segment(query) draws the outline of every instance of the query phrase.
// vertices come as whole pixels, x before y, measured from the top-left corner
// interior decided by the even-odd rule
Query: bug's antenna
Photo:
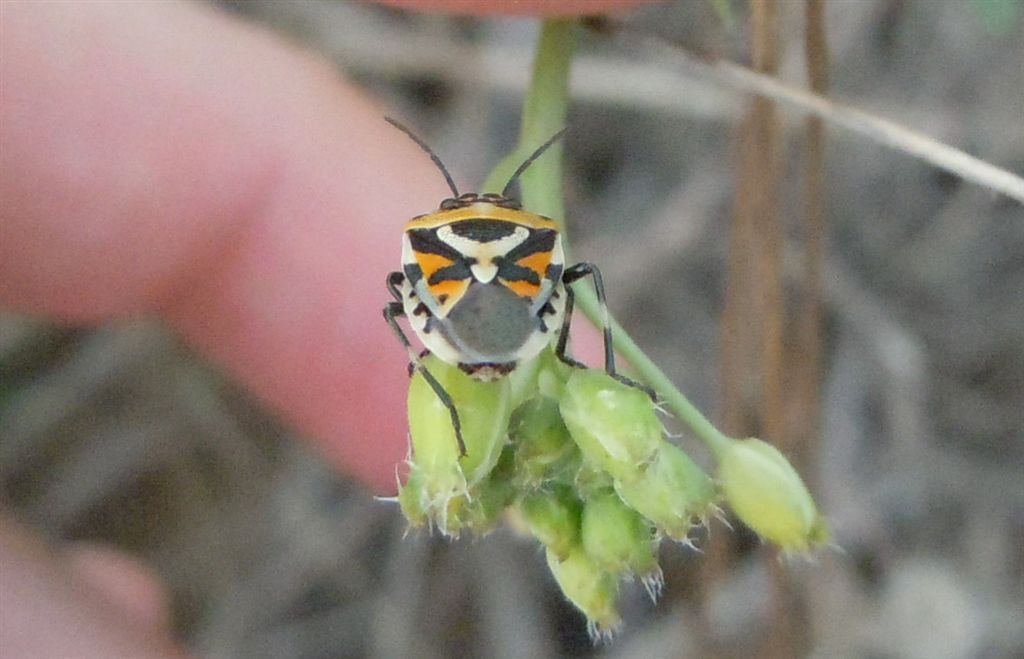
[[[568,129],[568,127],[564,127],[553,135],[544,143],[539,147],[520,165],[512,175],[504,187],[501,193],[502,197],[507,197],[510,189],[522,174],[550,147],[561,138],[562,138]]]
[[[390,117],[384,117],[387,122],[404,133],[410,138],[428,154],[433,162],[440,170],[453,194],[453,197],[459,197],[459,193],[456,184],[448,171],[440,159],[425,142],[418,137],[408,128],[396,120]]]

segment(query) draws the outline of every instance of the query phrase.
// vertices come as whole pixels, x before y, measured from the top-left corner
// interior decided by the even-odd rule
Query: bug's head
[[[439,206],[439,210],[449,210],[466,207],[476,203],[488,203],[505,208],[516,209],[521,209],[521,204],[517,199],[496,193],[464,193],[456,197],[444,199]]]
[[[475,203],[483,202],[506,208],[521,209],[521,203],[510,195],[522,174],[550,147],[563,137],[568,127],[560,130],[553,135],[520,164],[510,178],[500,193],[464,193],[460,194],[450,174],[440,159],[427,144],[401,123],[389,117],[385,117],[386,121],[403,132],[427,153],[443,175],[452,193],[452,197],[442,200],[438,210],[450,210],[469,206]]]

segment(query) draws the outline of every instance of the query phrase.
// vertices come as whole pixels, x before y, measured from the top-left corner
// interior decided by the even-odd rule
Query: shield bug
[[[596,266],[583,262],[566,267],[558,226],[554,220],[526,210],[509,194],[523,172],[564,135],[564,128],[538,147],[515,171],[500,193],[460,193],[448,170],[428,145],[399,122],[386,118],[425,151],[443,175],[452,193],[435,211],[412,218],[406,224],[402,240],[402,270],[389,273],[386,286],[395,300],[386,304],[383,315],[409,353],[410,369],[418,370],[449,411],[461,454],[466,455],[458,412],[446,390],[421,362],[421,357],[430,352],[480,381],[501,378],[557,340],[554,351],[559,359],[575,368],[585,366],[565,354],[574,301],[571,283],[591,275],[603,313],[605,371],[631,386],[640,386],[616,373],[602,278]],[[418,355],[396,319],[405,316],[427,351]]]

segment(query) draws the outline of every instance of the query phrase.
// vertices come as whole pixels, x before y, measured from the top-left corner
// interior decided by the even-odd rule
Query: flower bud
[[[625,503],[648,519],[664,534],[678,541],[687,542],[694,519],[703,519],[713,510],[717,496],[713,482],[681,449],[667,442],[662,442],[654,458],[646,467],[639,478],[628,481],[615,481],[615,490]]]
[[[557,486],[548,491],[536,491],[524,496],[519,503],[519,510],[531,533],[560,560],[565,560],[572,549],[578,545],[580,533],[581,503],[568,487]]]
[[[425,521],[449,536],[457,536],[463,528],[489,527],[492,515],[480,507],[476,493],[498,461],[505,444],[509,414],[509,383],[505,380],[488,383],[473,380],[458,369],[429,355],[423,363],[450,396],[457,410],[467,454],[461,457],[449,410],[418,371],[411,380],[408,398],[408,413],[412,450],[409,479],[398,498],[412,525]]]
[[[572,485],[580,497],[585,500],[597,495],[614,486],[614,480],[611,475],[589,462],[581,459],[574,463],[576,470],[575,475],[572,481]]]
[[[557,401],[539,393],[519,408],[513,416],[509,435],[515,448],[516,472],[525,489],[541,487],[545,482],[564,475],[578,451],[565,426],[560,415]]]
[[[467,455],[461,457],[449,410],[421,374],[417,371],[411,381],[408,398],[408,414],[412,448],[412,461],[423,473],[428,482],[437,474],[445,474],[454,468],[464,474],[467,484],[472,485],[484,478],[496,464],[505,443],[510,411],[509,380],[503,378],[493,382],[482,382],[472,379],[457,368],[430,355],[423,360],[424,365],[451,397],[459,417]]]
[[[511,409],[514,411],[537,394],[538,390],[538,373],[541,367],[541,360],[537,358],[520,363],[515,370],[506,376],[510,383],[510,389]]]
[[[617,576],[599,568],[581,547],[572,550],[564,560],[559,560],[556,554],[550,550],[547,553],[548,566],[563,593],[588,618],[588,628],[595,639],[611,634],[619,625],[621,620],[616,609],[618,593],[618,581]]]
[[[493,473],[469,489],[463,482],[461,491],[458,487],[437,487],[440,480],[435,472],[432,480],[427,478],[423,472],[413,468],[405,484],[400,486],[398,500],[401,510],[412,528],[416,528],[428,525],[439,530],[444,536],[457,538],[464,529],[482,535],[495,527],[506,507],[514,500],[515,492],[512,482]]]
[[[633,574],[643,576],[659,572],[655,551],[656,545],[651,526],[642,516],[623,502],[613,490],[606,491],[586,501],[583,507],[581,530],[582,545],[586,553],[600,568],[617,575]]]
[[[802,480],[790,463],[774,446],[756,438],[735,440],[719,457],[718,479],[729,505],[740,520],[762,537],[775,543],[785,550],[802,551],[829,541],[828,525],[817,509],[814,501]]]
[[[438,528],[443,535],[450,537],[457,537],[466,524],[467,514],[467,505],[472,501],[463,474],[456,468],[440,471],[427,472],[419,469],[413,463],[406,483],[399,488],[398,500],[402,511],[412,527],[421,527],[425,525]]]
[[[429,505],[422,474],[418,469],[411,468],[405,483],[399,485],[399,489],[397,499],[401,510],[411,527],[417,528],[425,525],[429,522],[427,509]]]
[[[537,373],[536,385],[541,394],[557,400],[563,398],[565,385],[574,369],[563,362],[555,355],[554,349],[549,349],[541,353],[537,360],[539,367]]]
[[[506,446],[497,464],[488,476],[470,488],[464,514],[460,515],[462,526],[476,533],[485,533],[493,529],[500,520],[506,508],[511,505],[516,495],[516,489],[513,481],[514,471],[514,456],[510,446]]]
[[[632,480],[638,477],[644,466],[653,456],[662,440],[662,425],[657,417],[653,403],[645,392],[621,383],[598,369],[574,369],[566,383],[564,396],[559,404],[562,417],[572,437],[588,461],[620,480]]]

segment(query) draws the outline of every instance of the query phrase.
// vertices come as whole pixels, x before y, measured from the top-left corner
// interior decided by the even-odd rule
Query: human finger
[[[74,657],[81,659],[131,658],[136,659],[182,659],[189,655],[172,641],[166,629],[158,630],[134,617],[88,579],[81,578],[62,556],[10,518],[0,514],[0,590],[3,604],[0,608],[0,644],[6,657]]]
[[[93,543],[79,543],[64,548],[63,553],[71,570],[78,579],[92,588],[132,620],[144,626],[165,633],[170,629],[170,613],[168,597],[158,577],[144,564],[118,550]]]
[[[2,27],[0,148],[0,300],[15,308],[81,322],[149,312],[159,313],[312,438],[337,464],[383,491],[394,487],[394,467],[405,455],[405,359],[381,317],[385,274],[397,264],[400,228],[407,217],[434,208],[445,186],[419,150],[382,121],[383,111],[316,59],[204,6],[172,3],[22,4],[5,6]]]
[[[517,15],[534,15],[551,17],[560,16],[593,15],[613,11],[627,9],[646,4],[651,4],[658,0],[473,0],[374,0],[383,4],[421,11],[436,11],[470,15],[489,15],[494,14]]]

